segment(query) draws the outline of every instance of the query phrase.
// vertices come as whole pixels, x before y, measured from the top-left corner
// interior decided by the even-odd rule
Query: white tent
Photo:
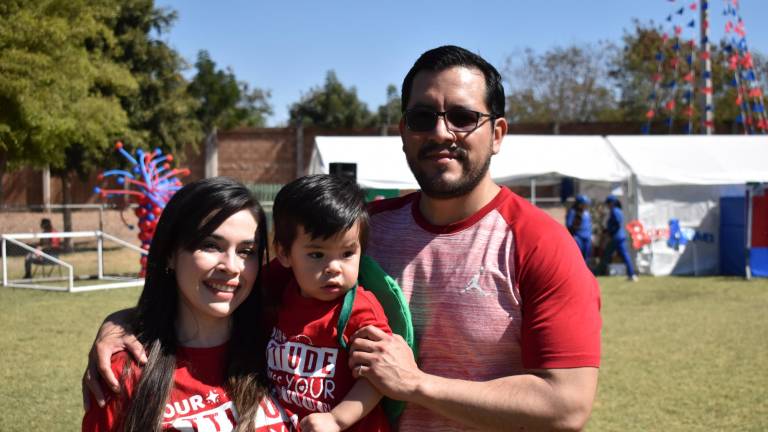
[[[500,152],[492,160],[490,172],[496,182],[505,184],[551,180],[566,176],[581,180],[580,191],[588,193],[594,200],[601,200],[608,191],[620,185],[625,194],[625,217],[629,220],[638,219],[652,236],[654,242],[642,250],[638,260],[641,270],[655,274],[711,274],[719,271],[719,199],[724,196],[744,196],[745,184],[752,182],[768,182],[768,137],[729,135],[705,136],[607,136],[509,135],[504,139]],[[357,163],[357,181],[366,188],[400,189],[417,189],[418,185],[410,172],[403,153],[400,137],[328,137],[317,137],[310,165],[309,173],[328,173],[331,162]],[[692,239],[688,244],[674,248],[667,245],[670,219],[677,219],[685,235]]]
[[[506,184],[519,180],[563,176],[599,182],[623,182],[629,177],[630,171],[617,157],[604,137],[596,136],[561,136],[509,135],[504,138],[499,154],[492,159],[490,171],[495,182]],[[308,173],[329,173],[330,162],[357,163],[357,181],[366,188],[418,189],[418,185],[408,167],[403,151],[400,137],[344,137],[320,136],[316,139]]]
[[[638,266],[641,270],[655,275],[672,274],[715,274],[719,273],[720,225],[719,203],[722,196],[744,196],[747,182],[768,182],[768,136],[715,135],[711,136],[608,136],[608,141],[632,172],[628,216],[639,220],[646,232],[651,233],[652,243],[641,250],[638,256]],[[670,223],[673,219],[678,221],[683,234],[689,241],[684,245],[669,244]]]
[[[606,139],[601,136],[528,135],[507,135],[502,143],[500,151],[492,160],[491,171],[493,178],[500,183],[507,183],[513,180],[552,176],[558,177],[571,177],[587,181],[610,182],[625,182],[631,173],[629,169],[617,156]]]
[[[601,136],[591,135],[575,136],[553,135],[507,135],[502,144],[500,151],[492,160],[490,170],[495,181],[500,184],[517,185],[527,184],[530,188],[530,198],[533,203],[544,202],[560,202],[560,198],[542,198],[537,195],[537,186],[558,183],[565,177],[579,179],[579,193],[584,193],[596,200],[601,200],[611,193],[623,195],[631,173],[629,169],[617,156],[607,140]]]
[[[312,154],[309,167],[309,174],[324,173],[329,173],[331,163],[357,163],[357,180],[361,187],[383,189],[418,189],[419,187],[409,168],[402,150],[402,143],[399,136],[393,137],[382,136],[378,137],[353,136],[337,137],[331,136],[327,137],[319,136],[315,138],[315,147]]]
[[[715,185],[742,184],[750,182],[768,182],[768,136],[724,135],[699,136],[693,135],[675,135],[655,136],[607,136],[608,140],[618,154],[629,166],[640,184],[648,186],[691,185]]]

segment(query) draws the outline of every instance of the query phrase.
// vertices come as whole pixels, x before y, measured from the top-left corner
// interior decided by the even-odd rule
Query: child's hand
[[[301,420],[300,425],[300,430],[303,432],[338,432],[342,430],[335,418],[331,413],[313,413]]]

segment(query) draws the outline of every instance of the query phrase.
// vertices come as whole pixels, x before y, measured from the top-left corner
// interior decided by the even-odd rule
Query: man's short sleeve
[[[601,327],[599,287],[595,278],[587,267],[574,241],[564,227],[536,208],[536,217],[524,218],[512,224],[515,235],[515,252],[514,259],[515,275],[522,301],[521,343],[523,366],[528,369],[542,369],[588,367],[598,367],[600,362],[600,335]]]

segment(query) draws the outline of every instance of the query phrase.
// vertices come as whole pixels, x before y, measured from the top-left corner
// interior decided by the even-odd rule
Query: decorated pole
[[[701,49],[700,56],[702,64],[702,74],[703,114],[704,112],[703,121],[705,134],[710,135],[714,132],[714,109],[713,94],[712,71],[709,16],[709,4],[708,0],[700,0],[700,45]]]
[[[768,118],[766,112],[763,91],[760,85],[760,81],[755,68],[754,60],[747,44],[745,23],[739,11],[740,6],[738,0],[727,0],[724,14],[727,18],[725,32],[730,38],[725,47],[728,57],[727,61],[729,70],[733,72],[732,84],[736,92],[736,99],[735,103],[739,109],[739,114],[736,119],[737,123],[742,125],[745,134],[755,134],[760,133],[764,134],[768,132]]]
[[[661,34],[660,45],[656,54],[656,69],[652,74],[652,86],[648,98],[649,102],[642,131],[649,135],[655,119],[661,114],[667,114],[666,122],[669,133],[675,133],[675,117],[684,117],[688,121],[682,125],[684,133],[714,134],[715,87],[713,81],[713,54],[718,59],[725,58],[725,65],[732,74],[730,82],[718,86],[722,96],[730,95],[728,84],[732,87],[738,112],[734,119],[736,124],[741,126],[745,134],[768,133],[768,117],[763,90],[755,66],[755,62],[747,44],[745,23],[740,13],[740,0],[724,0],[723,14],[726,18],[722,52],[711,43],[710,0],[682,0],[681,4],[674,0],[667,0],[671,3],[677,3],[666,19],[674,33],[665,32]],[[683,34],[685,27],[693,29],[694,33],[689,40]],[[694,17],[687,16],[689,10],[698,14]],[[698,123],[694,124],[694,117],[699,117]]]

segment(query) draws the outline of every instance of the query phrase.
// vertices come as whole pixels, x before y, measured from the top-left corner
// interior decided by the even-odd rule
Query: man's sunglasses
[[[448,130],[454,132],[471,132],[477,128],[481,118],[486,117],[494,118],[493,114],[483,113],[462,108],[452,108],[446,111],[440,112],[427,108],[418,107],[406,110],[404,115],[405,123],[409,130],[416,132],[429,132],[435,129],[439,117],[444,117]]]

